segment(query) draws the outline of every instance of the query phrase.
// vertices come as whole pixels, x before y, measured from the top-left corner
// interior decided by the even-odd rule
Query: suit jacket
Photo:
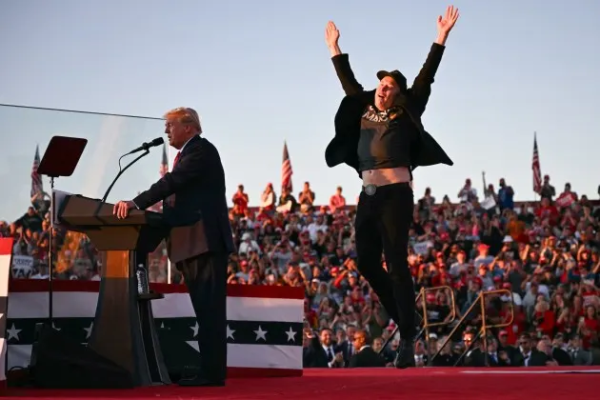
[[[591,352],[588,351],[581,348],[574,352],[571,352],[570,357],[572,361],[572,365],[579,366],[592,365],[592,356]]]
[[[196,135],[185,145],[172,172],[166,174],[147,190],[139,194],[133,201],[141,209],[145,209],[163,200],[163,214],[166,222],[172,226],[167,245],[171,261],[175,263],[212,251],[232,252],[234,248],[228,214],[224,171],[219,154],[215,146],[206,139]]]
[[[354,354],[351,354],[352,346],[354,345],[347,340],[346,340],[341,343],[336,344],[336,352],[340,352],[343,354],[344,360],[346,366],[349,364],[350,360]]]
[[[483,367],[487,366],[492,367],[501,367],[508,366],[512,365],[499,357],[499,352],[497,352],[495,358],[494,358],[492,354],[482,352],[478,350],[475,354],[475,350],[470,358],[470,364],[466,364],[469,366],[478,367]]]
[[[569,354],[565,351],[560,348],[556,347],[555,346],[552,350],[552,357],[559,365],[560,366],[568,366],[573,365],[573,362]]]
[[[378,354],[370,347],[366,347],[354,354],[351,358],[348,366],[351,368],[379,367],[385,367],[386,363],[383,357]]]
[[[313,337],[310,342],[309,346],[305,348],[303,356],[304,360],[303,368],[328,368],[329,357],[325,350],[321,344],[318,337]],[[332,343],[332,351],[334,356],[337,350]]]
[[[342,101],[335,117],[335,136],[327,147],[325,156],[328,167],[332,167],[344,163],[355,169],[360,175],[357,151],[360,134],[361,119],[366,107],[374,104],[375,90],[365,91],[360,83],[358,83],[352,71],[347,53],[332,57],[336,73],[347,96]],[[421,119],[427,105],[435,75],[440,63],[445,47],[434,43],[425,63],[410,89],[405,93],[398,96],[395,105],[400,107],[408,114],[419,133],[419,139],[411,153],[411,171],[420,166],[427,166],[439,164],[453,165],[452,161],[441,147],[430,134],[425,131]]]
[[[455,366],[455,365],[459,359],[459,357],[455,354],[439,354],[437,357],[433,358],[432,362],[432,366],[439,367],[448,367]]]
[[[532,349],[531,352],[529,362],[527,366],[531,367],[535,367],[546,366],[546,362],[550,360],[545,353],[541,352],[536,349]],[[520,351],[515,353],[510,363],[514,366],[525,366],[525,362],[523,354]]]

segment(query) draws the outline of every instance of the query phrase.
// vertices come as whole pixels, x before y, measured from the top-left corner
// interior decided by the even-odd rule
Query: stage
[[[475,369],[453,368],[417,368],[405,370],[387,369],[305,369],[303,377],[281,378],[230,379],[224,388],[183,388],[176,386],[146,388],[130,390],[63,390],[9,389],[4,397],[15,398],[44,398],[91,399],[95,400],[124,398],[147,399],[207,399],[250,400],[283,399],[287,400],[308,399],[312,400],[323,399],[433,399],[437,400],[458,399],[496,400],[565,399],[573,400],[599,398],[598,379],[600,368],[587,367],[564,367],[560,368],[483,368]]]

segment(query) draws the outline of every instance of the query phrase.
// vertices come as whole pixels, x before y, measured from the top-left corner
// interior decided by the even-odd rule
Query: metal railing
[[[416,315],[420,317],[421,319],[419,326],[423,325],[414,340],[418,340],[424,333],[426,338],[429,338],[430,329],[432,327],[448,325],[455,321],[456,317],[456,308],[454,291],[450,286],[444,285],[446,286],[439,286],[428,288],[421,288],[415,300],[415,304],[417,305]],[[442,321],[438,322],[430,323],[427,317],[427,303],[426,294],[432,292],[439,292],[441,291],[445,291],[449,293],[451,313],[451,318],[446,318]],[[393,331],[385,341],[380,351],[380,353],[384,350],[399,330],[397,324]],[[419,307],[422,313],[419,313]],[[419,301],[421,302],[420,307],[419,306]]]
[[[480,292],[479,294],[452,330],[447,336],[444,342],[439,346],[437,352],[430,358],[430,362],[437,357],[464,323],[475,309],[478,304],[480,308],[481,326],[474,339],[474,340],[467,345],[464,351],[456,361],[455,366],[459,364],[460,362],[469,351],[473,345],[481,337],[483,340],[483,345],[486,362],[487,365],[488,361],[487,352],[487,334],[489,329],[493,329],[506,327],[512,325],[514,318],[514,308],[512,298],[512,291],[505,289],[498,289],[500,290],[484,291]],[[508,303],[510,306],[510,317],[508,321],[496,324],[487,324],[486,297],[499,294],[507,294],[512,300]]]

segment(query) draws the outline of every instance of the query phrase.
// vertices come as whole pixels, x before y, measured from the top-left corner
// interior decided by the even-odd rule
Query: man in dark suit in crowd
[[[382,356],[376,353],[368,344],[366,331],[358,329],[354,335],[353,345],[354,345],[355,352],[351,358],[349,364],[349,368],[381,367],[385,367],[386,363]]]
[[[487,366],[492,367],[501,367],[510,365],[508,354],[504,351],[500,350],[497,341],[494,336],[489,336],[486,341],[487,351],[483,352],[483,342],[480,347],[473,350],[469,356],[465,360],[465,365],[473,367],[483,367]]]
[[[305,336],[310,341],[303,355],[304,360],[303,361],[305,368],[340,368],[344,366],[344,361],[342,352],[338,349],[336,344],[333,340],[332,331],[327,328],[323,328],[318,337],[310,330],[305,331]]]
[[[527,333],[523,333],[519,338],[519,351],[514,354],[513,359],[507,360],[507,365],[509,362],[511,366],[516,366],[535,367],[546,366],[550,359],[546,354],[537,350],[531,336]]]
[[[167,243],[169,258],[182,273],[189,292],[199,326],[198,341],[200,356],[200,373],[192,378],[179,380],[181,386],[223,386],[226,378],[227,358],[226,327],[226,275],[228,256],[234,249],[226,199],[226,189],[224,171],[219,154],[214,145],[200,135],[202,131],[197,112],[190,108],[177,108],[165,114],[165,129],[170,145],[179,150],[173,164],[172,171],[166,174],[158,181],[131,201],[121,201],[114,205],[114,213],[120,218],[126,218],[130,209],[136,208],[143,210],[163,200],[163,213],[165,219],[172,227]]]

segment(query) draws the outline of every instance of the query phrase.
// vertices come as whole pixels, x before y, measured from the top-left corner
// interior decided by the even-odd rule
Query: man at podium
[[[192,304],[199,324],[198,341],[201,360],[199,376],[180,380],[179,384],[183,386],[223,386],[226,377],[227,359],[226,328],[226,273],[228,256],[234,249],[226,199],[226,187],[223,167],[216,147],[201,135],[202,131],[197,112],[190,108],[178,108],[165,113],[165,129],[170,145],[178,150],[171,172],[166,174],[158,181],[131,201],[121,201],[115,204],[113,212],[119,218],[126,218],[130,209],[146,209],[162,200],[164,218],[172,227],[167,243],[170,261],[181,271],[190,294]]]

